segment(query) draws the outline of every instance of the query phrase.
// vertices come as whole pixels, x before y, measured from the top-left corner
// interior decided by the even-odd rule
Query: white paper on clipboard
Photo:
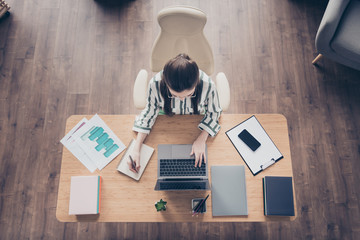
[[[252,116],[226,132],[226,134],[232,143],[247,165],[253,174],[255,175],[268,167],[272,165],[279,160],[284,157],[271,139],[255,116]],[[260,142],[260,147],[254,151],[249,148],[238,136],[245,128],[256,140]]]

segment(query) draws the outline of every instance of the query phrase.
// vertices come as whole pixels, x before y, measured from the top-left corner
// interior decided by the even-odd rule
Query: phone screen
[[[257,150],[260,146],[261,145],[259,141],[258,141],[245,129],[237,136],[253,151]]]

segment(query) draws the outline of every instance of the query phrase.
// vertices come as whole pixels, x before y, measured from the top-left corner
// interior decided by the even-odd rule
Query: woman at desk
[[[146,137],[149,133],[159,114],[165,114],[171,116],[175,114],[203,114],[204,118],[200,122],[198,126],[201,132],[192,145],[192,151],[189,155],[195,155],[195,166],[201,166],[202,158],[206,163],[205,149],[206,141],[209,135],[214,136],[218,133],[220,126],[218,121],[222,110],[219,103],[218,94],[215,85],[209,77],[202,71],[198,67],[195,61],[191,60],[186,54],[180,54],[167,62],[164,67],[163,71],[159,72],[150,80],[146,107],[136,118],[134,123],[133,130],[138,133],[135,146],[131,155],[135,163],[135,170],[129,160],[128,164],[131,171],[136,172],[140,169],[140,148]]]

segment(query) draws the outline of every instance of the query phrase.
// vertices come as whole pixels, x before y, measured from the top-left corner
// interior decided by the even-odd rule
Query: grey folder
[[[212,202],[212,216],[226,216],[231,215],[235,216],[242,215],[248,215],[247,200],[246,190],[245,173],[245,169],[243,165],[235,165],[231,166],[211,166]]]

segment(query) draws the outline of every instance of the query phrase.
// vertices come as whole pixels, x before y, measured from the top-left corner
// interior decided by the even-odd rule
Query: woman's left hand
[[[198,164],[199,166],[200,168],[203,160],[205,164],[207,160],[206,157],[205,150],[206,152],[205,146],[206,148],[206,142],[208,135],[209,134],[205,131],[204,130],[203,133],[199,135],[199,136],[194,142],[192,146],[192,150],[190,154],[191,155],[195,155],[195,166],[196,168]],[[204,133],[205,132],[205,135]]]

